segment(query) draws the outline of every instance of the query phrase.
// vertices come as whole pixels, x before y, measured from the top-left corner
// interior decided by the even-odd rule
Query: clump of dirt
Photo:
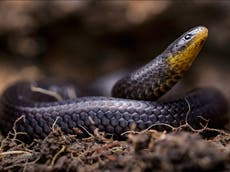
[[[159,132],[152,130],[140,133],[133,134],[129,134],[126,141],[121,141],[105,138],[104,135],[96,130],[94,135],[87,138],[80,139],[75,135],[64,135],[59,128],[52,130],[49,136],[42,140],[34,140],[31,144],[26,144],[17,140],[16,137],[11,138],[7,137],[1,141],[0,164],[0,171],[87,171],[172,171],[225,171],[230,170],[230,134],[221,131],[217,136],[211,139],[203,139],[198,133],[194,133],[182,131],[176,131],[171,133]]]

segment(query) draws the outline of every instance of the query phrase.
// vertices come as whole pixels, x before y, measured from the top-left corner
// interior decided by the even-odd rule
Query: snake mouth
[[[189,44],[192,44],[188,46],[191,46],[193,44],[199,44],[201,46],[200,49],[201,49],[203,45],[208,36],[208,30],[207,28],[203,26],[199,26],[196,31],[197,32],[196,34]]]
[[[208,36],[208,29],[206,27],[202,27],[200,32],[196,37],[195,39],[198,39],[196,40],[199,44],[200,48],[203,48],[201,47],[205,44],[204,43],[206,40]]]

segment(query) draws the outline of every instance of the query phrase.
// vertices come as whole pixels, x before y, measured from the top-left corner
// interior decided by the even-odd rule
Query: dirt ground
[[[83,171],[133,171],[137,172],[144,171],[230,171],[230,134],[221,130],[216,132],[217,136],[210,138],[201,138],[200,131],[186,132],[179,129],[169,133],[163,132],[158,132],[154,130],[145,131],[140,133],[131,133],[127,135],[127,140],[122,141],[114,140],[111,138],[105,138],[103,134],[95,130],[94,134],[88,138],[78,139],[76,135],[65,136],[59,128],[55,128],[45,140],[36,140],[29,144],[18,141],[15,137],[17,134],[13,133],[6,138],[2,138],[0,151],[0,171]]]

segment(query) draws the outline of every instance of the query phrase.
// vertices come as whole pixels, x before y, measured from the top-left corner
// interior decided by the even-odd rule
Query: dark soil
[[[48,137],[43,140],[36,140],[30,144],[26,144],[15,139],[15,134],[6,138],[1,140],[0,159],[0,170],[3,171],[138,171],[222,171],[226,171],[230,170],[230,134],[221,131],[212,139],[205,139],[198,133],[187,132],[178,130],[170,133],[160,132],[153,130],[146,131],[141,133],[133,134],[129,134],[126,141],[121,141],[105,138],[102,133],[95,131],[95,134],[88,138],[78,139],[76,135],[65,136],[60,129],[55,129]]]

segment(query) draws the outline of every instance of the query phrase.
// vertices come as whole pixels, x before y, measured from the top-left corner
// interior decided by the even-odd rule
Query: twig
[[[86,128],[80,125],[80,129],[81,128],[90,136],[94,138],[95,138],[95,136],[89,132]]]
[[[5,144],[8,140],[12,142],[13,141],[17,141],[23,144],[23,142],[17,139],[17,135],[21,135],[19,134],[24,135],[22,134],[26,135],[28,133],[22,132],[17,132],[16,130],[16,126],[19,121],[23,119],[25,119],[25,115],[23,115],[21,116],[14,121],[16,122],[14,122],[12,130],[13,130],[13,133],[9,132],[8,133],[5,139],[4,138],[1,142],[0,150],[2,150],[4,145],[4,142]],[[11,139],[10,137],[12,134],[13,138]]]
[[[35,92],[37,92],[51,96],[57,99],[57,101],[62,101],[63,100],[61,96],[61,95],[56,92],[50,90],[44,89],[39,87],[31,86],[31,90]]]
[[[51,162],[50,166],[53,166],[58,156],[63,152],[65,152],[63,151],[67,148],[66,147],[65,145],[62,145],[62,147],[54,156]]]
[[[158,126],[166,126],[172,129],[173,130],[177,129],[176,128],[168,124],[164,123],[156,123],[158,124],[153,124],[149,126],[149,127],[144,130],[140,131],[131,131],[133,130],[127,131],[122,133],[121,135],[132,134],[139,134],[144,133],[148,131],[153,127]]]
[[[72,87],[68,87],[67,90],[68,97],[71,99],[73,99],[77,98],[77,95],[75,89]]]
[[[4,157],[3,156],[17,154],[21,154],[30,155],[31,157],[32,153],[25,151],[18,151],[14,150],[16,151],[12,151],[2,152],[0,154],[0,158]]]
[[[52,131],[54,131],[55,127],[55,124],[56,126],[58,119],[61,117],[58,116],[55,120],[53,124],[52,125],[52,129],[51,127]]]

